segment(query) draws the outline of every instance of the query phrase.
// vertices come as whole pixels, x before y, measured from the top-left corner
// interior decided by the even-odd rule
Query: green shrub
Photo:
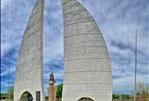
[[[112,99],[119,99],[120,98],[119,94],[113,94],[112,97]]]
[[[57,86],[56,98],[62,98],[62,94],[63,84],[61,84]]]
[[[122,99],[129,99],[130,98],[129,95],[122,94]]]

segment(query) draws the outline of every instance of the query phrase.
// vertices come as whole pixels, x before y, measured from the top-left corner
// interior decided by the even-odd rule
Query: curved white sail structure
[[[63,94],[62,101],[77,101],[82,98],[84,97],[89,98],[95,101],[112,101],[112,74],[110,60],[108,54],[107,48],[103,37],[100,30],[99,29],[91,15],[88,12],[77,0],[62,0],[63,11],[64,21],[64,77]]]
[[[44,101],[43,81],[43,16],[44,0],[37,0],[37,1],[34,8],[33,9],[31,16],[27,24],[21,45],[20,51],[19,54],[17,61],[16,67],[15,78],[14,97],[14,101],[20,101],[20,99],[23,95],[25,92],[29,92],[31,95],[33,99],[33,101]]]

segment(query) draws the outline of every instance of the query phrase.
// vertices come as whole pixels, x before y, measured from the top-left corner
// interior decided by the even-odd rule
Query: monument
[[[15,76],[14,95],[14,101],[21,101],[21,98],[25,99],[24,97],[27,93],[30,97],[26,100],[29,101],[44,101],[43,81],[43,14],[44,4],[44,0],[37,0],[37,1],[34,8],[33,9],[31,16],[27,24],[27,26],[25,30],[19,53],[19,55],[17,59],[16,69]]]
[[[54,86],[55,83],[54,76],[53,72],[51,72],[49,82],[48,93],[49,101],[56,101],[56,97],[55,84]]]
[[[86,9],[76,0],[62,0],[63,11],[64,19],[64,75],[63,94],[62,101],[112,101],[112,73],[110,61],[107,49],[106,44],[100,30],[97,25],[95,21]],[[24,100],[35,101],[44,101],[43,80],[43,18],[44,0],[37,0],[37,1],[31,15],[26,27],[20,49],[18,58],[17,60],[15,76],[14,97],[14,101],[20,101]],[[55,101],[55,97],[54,76],[55,75],[51,74],[49,84],[50,84],[49,91],[49,101]]]
[[[62,4],[64,21],[64,75],[63,94],[62,101],[86,101],[85,99],[89,99],[87,101],[112,101],[112,73],[110,61],[108,54],[107,48],[103,37],[100,30],[95,22],[95,21],[86,9],[76,0],[62,0]]]

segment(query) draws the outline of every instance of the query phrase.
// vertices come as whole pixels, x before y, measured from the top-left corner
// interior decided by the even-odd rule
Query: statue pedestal
[[[56,101],[56,93],[55,86],[54,85],[50,85],[48,88],[48,94],[49,100],[47,101]]]

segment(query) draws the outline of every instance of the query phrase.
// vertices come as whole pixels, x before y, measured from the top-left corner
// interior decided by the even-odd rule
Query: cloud
[[[149,6],[147,5],[149,2],[148,0],[141,0],[143,1],[137,0],[131,2],[128,0],[119,1],[119,0],[94,0],[88,1],[90,0],[84,0],[86,1],[81,0],[83,5],[88,9],[93,16],[97,23],[106,41],[111,59],[112,65],[113,82],[114,86],[113,91],[121,91],[132,92],[133,90],[133,85],[129,83],[134,80],[134,62],[135,58],[134,54],[135,42],[135,36],[136,30],[137,28],[138,36],[138,65],[137,69],[138,81],[143,82],[148,81],[149,84],[148,78],[145,78],[146,75],[149,75],[149,68],[148,70],[149,64],[149,45],[145,43],[149,43],[149,22],[149,17],[148,19],[149,13]],[[117,87],[119,88],[114,88]]]
[[[45,4],[45,9],[44,26],[44,62],[46,63],[52,59],[61,56],[59,57],[63,57],[63,25],[62,14],[60,0],[53,0],[49,1],[46,1]]]
[[[2,4],[4,5],[2,11],[2,23],[1,21],[2,27],[2,33],[1,38],[2,36],[1,45],[1,54],[2,62],[1,66],[2,72],[1,77],[4,81],[8,79],[7,74],[8,76],[8,74],[5,68],[10,64],[13,65],[13,71],[11,71],[11,74],[14,76],[16,60],[21,42],[25,28],[31,12],[32,8],[35,3],[36,0],[29,0],[27,3],[26,0],[15,0],[10,3],[11,2],[7,2],[6,5]],[[43,44],[44,56],[44,69],[48,68],[48,66],[52,66],[53,70],[55,73],[57,82],[56,83],[58,84],[62,82],[63,77],[61,77],[63,74],[63,27],[62,14],[60,0],[55,1],[50,1],[50,2],[45,0],[45,7],[44,26],[44,40]],[[47,79],[50,72],[48,69],[48,73],[47,71],[44,72],[45,76],[46,74],[45,79]],[[55,66],[61,66],[60,70]],[[2,85],[5,89],[7,88]],[[61,75],[58,74],[61,73]],[[14,82],[14,77],[13,80]]]
[[[5,9],[3,8],[5,7],[10,4],[11,4],[11,0],[1,0],[1,10]]]
[[[129,91],[133,91],[132,87],[128,87],[129,84],[129,81],[133,80],[134,66],[134,52],[135,38],[136,28],[138,31],[138,77],[139,77],[138,81],[144,82],[147,79],[146,76],[149,75],[149,61],[148,63],[149,57],[149,41],[149,20],[148,15],[149,17],[149,11],[148,0],[134,0],[134,2],[130,2],[130,0],[122,0],[124,1],[116,0],[81,0],[80,2],[87,8],[96,21],[98,25],[102,32],[107,44],[112,66],[113,73],[113,77],[114,91],[124,90],[127,86]],[[2,57],[1,66],[2,73],[1,78],[5,81],[3,82],[7,81],[6,73],[5,69],[7,66],[7,64],[11,64],[13,68],[15,68],[16,61],[22,38],[23,34],[33,6],[34,6],[36,0],[2,0],[1,13],[1,39],[2,37],[1,44],[1,59]],[[44,37],[43,35],[44,40],[43,44],[44,58],[44,79],[45,89],[47,88],[50,68],[54,71],[57,82],[57,85],[63,81],[63,70],[64,66],[63,61],[64,56],[63,41],[63,21],[61,5],[61,0],[45,0],[44,23]],[[11,69],[13,76],[15,69]],[[4,91],[6,87],[2,90]],[[13,79],[14,81],[14,75]]]

